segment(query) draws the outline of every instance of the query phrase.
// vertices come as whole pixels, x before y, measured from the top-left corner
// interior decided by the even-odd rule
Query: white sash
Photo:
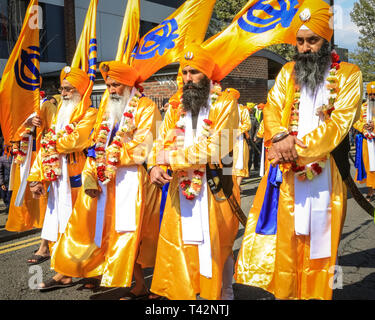
[[[139,183],[138,174],[138,166],[129,166],[127,167],[118,167],[116,171],[116,182],[115,205],[115,230],[118,232],[134,232],[136,229],[136,206]],[[94,241],[97,246],[101,248],[105,214],[105,210],[107,199],[107,185],[103,185],[100,181],[98,182],[103,192],[98,196],[97,205],[96,219],[95,236]],[[136,91],[134,87],[129,98],[129,103],[133,97]],[[124,116],[122,116],[119,126],[120,129],[124,121]],[[108,146],[111,134],[109,134],[107,138],[106,147]],[[111,121],[110,125],[111,133],[115,124]]]
[[[64,154],[59,155],[62,175],[55,181],[51,183],[46,212],[41,238],[55,242],[58,238],[58,233],[64,233],[72,211],[72,203],[70,179],[68,169],[67,156]]]
[[[261,155],[260,170],[259,174],[261,177],[264,176],[265,172],[265,154],[264,139],[262,141],[262,151]]]
[[[238,151],[238,155],[235,167],[235,169],[239,170],[243,170],[244,166],[243,160],[244,150],[243,144],[244,144],[243,136],[242,132],[237,138]],[[240,108],[239,107],[238,110],[240,116],[241,112]],[[239,123],[239,127],[241,124],[241,120]]]
[[[294,180],[295,204],[294,208],[295,224],[295,231],[297,235],[310,235],[310,259],[326,258],[331,256],[331,173],[329,159],[325,167],[320,175],[311,180],[299,181],[296,176]],[[317,94],[313,95],[304,88],[302,88],[301,93],[299,112],[299,126],[298,138],[301,138],[319,126],[319,118],[316,114],[316,108],[326,104],[328,100],[328,93],[324,83],[318,88]]]
[[[179,194],[181,214],[182,234],[183,243],[198,245],[200,272],[200,274],[208,278],[212,278],[212,260],[209,221],[208,198],[208,192],[207,188],[206,173],[202,178],[202,185],[200,194],[193,200],[187,200],[180,190]],[[203,125],[203,120],[208,118],[210,108],[201,108],[198,118],[196,134],[195,138],[192,126],[192,119],[191,112],[187,112],[186,117],[185,137],[184,146],[186,148],[194,144],[199,136],[201,136]],[[190,180],[194,170],[187,170]]]
[[[369,168],[370,172],[374,172],[375,170],[375,144],[374,139],[370,140],[367,140],[368,151],[369,159]],[[373,119],[374,114],[373,113],[373,102],[369,100],[367,106],[367,119]]]
[[[15,207],[20,207],[22,206],[27,185],[27,179],[29,175],[30,171],[33,143],[33,137],[31,134],[28,138],[28,148],[25,161],[20,166],[20,186],[14,203]]]
[[[50,185],[50,192],[49,192],[47,205],[41,237],[43,239],[55,242],[58,238],[59,233],[64,233],[68,222],[72,212],[72,201],[70,179],[68,168],[67,154],[59,154],[59,159],[61,167],[61,176],[58,177],[56,181],[52,181]],[[61,123],[57,122],[55,131],[58,132],[64,128],[69,123]]]

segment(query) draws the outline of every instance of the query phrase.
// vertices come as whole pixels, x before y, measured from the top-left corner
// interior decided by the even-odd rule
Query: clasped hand
[[[278,142],[273,143],[268,153],[268,160],[272,161],[272,165],[275,166],[278,164],[286,163],[296,161],[298,157],[297,150],[296,152],[295,146],[296,144],[302,148],[306,148],[305,144],[295,136],[290,135]]]

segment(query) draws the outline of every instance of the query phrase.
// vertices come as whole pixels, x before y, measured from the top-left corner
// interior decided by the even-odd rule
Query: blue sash
[[[282,173],[279,169],[279,166],[273,167],[271,164],[267,180],[267,186],[261,211],[258,220],[255,232],[258,234],[269,235],[275,235],[277,230],[277,217],[279,197],[280,187],[282,180]]]
[[[167,198],[169,187],[170,183],[168,183],[164,185],[162,189],[162,194],[160,206],[159,213],[160,211],[160,226],[162,221],[164,211]],[[171,170],[168,169],[167,171],[168,175],[170,175],[172,174]]]
[[[357,181],[362,181],[360,180],[366,179],[367,175],[364,165],[363,158],[363,141],[364,137],[362,133],[358,133],[355,138],[356,144],[355,164],[356,165],[354,165],[357,170]]]

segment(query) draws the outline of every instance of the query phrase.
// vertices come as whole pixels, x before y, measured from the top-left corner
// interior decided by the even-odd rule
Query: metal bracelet
[[[277,133],[271,140],[272,143],[275,143],[280,141],[287,137],[289,134],[289,133],[285,131],[283,132]]]
[[[33,187],[40,183],[39,181],[33,181],[29,182],[29,187]]]

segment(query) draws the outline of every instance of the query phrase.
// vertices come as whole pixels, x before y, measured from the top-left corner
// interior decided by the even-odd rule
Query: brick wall
[[[247,102],[262,103],[266,102],[267,94],[268,66],[268,59],[261,57],[250,57],[245,60],[238,66],[225,78],[221,82],[223,89],[231,87],[237,89],[241,94],[239,102],[243,104]],[[176,85],[175,76],[169,76],[164,78],[170,81],[157,81],[153,78],[142,84],[145,95],[149,97],[159,104],[167,98],[171,97],[176,91],[177,86]]]
[[[70,65],[72,61],[76,48],[76,41],[75,18],[75,1],[73,0],[64,0],[64,23],[65,29],[66,61],[69,66]]]

